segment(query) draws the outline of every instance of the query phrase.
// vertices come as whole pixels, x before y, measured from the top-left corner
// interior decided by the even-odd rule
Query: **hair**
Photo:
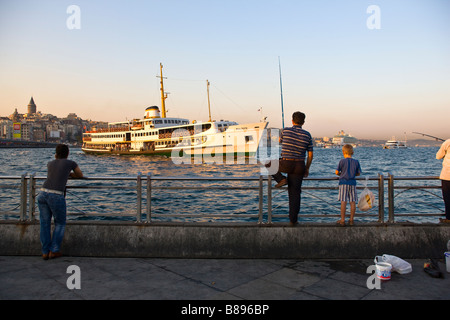
[[[69,148],[67,145],[63,144],[58,144],[56,147],[56,153],[55,155],[57,159],[65,159],[68,157],[69,153]]]
[[[344,145],[342,149],[343,153],[344,153],[348,154],[353,155],[354,151],[353,150],[353,146],[349,144],[345,144],[347,145]]]
[[[299,125],[303,125],[306,117],[304,113],[297,111],[298,112],[294,112],[292,116],[292,120],[295,124]]]

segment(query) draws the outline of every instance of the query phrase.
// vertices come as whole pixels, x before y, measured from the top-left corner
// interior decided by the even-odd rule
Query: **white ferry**
[[[408,147],[406,145],[406,141],[399,141],[394,138],[396,137],[392,137],[391,140],[386,141],[386,142],[383,147],[385,149],[391,149],[404,148]]]
[[[209,116],[209,121],[203,122],[191,122],[187,119],[166,117],[165,102],[167,96],[164,92],[162,69],[161,63],[161,94],[162,108],[161,113],[157,106],[146,107],[144,119],[109,123],[107,128],[90,131],[83,133],[83,140],[82,151],[91,154],[153,155],[179,156],[203,154],[215,156],[219,155],[250,156],[255,156],[261,139],[268,124],[266,121],[241,125],[233,121],[213,121]]]

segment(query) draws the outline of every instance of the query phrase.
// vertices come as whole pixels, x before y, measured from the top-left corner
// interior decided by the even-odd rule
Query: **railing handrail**
[[[270,224],[272,221],[272,195],[271,176],[163,176],[139,173],[135,176],[90,176],[84,179],[78,179],[70,178],[69,181],[136,181],[136,187],[123,187],[124,189],[136,189],[137,195],[137,205],[136,220],[141,223],[142,215],[142,190],[145,185],[147,189],[146,199],[147,197],[147,222],[150,222],[151,216],[151,189],[163,189],[164,187],[152,186],[152,182],[157,181],[240,181],[244,182],[253,181],[259,181],[259,186],[253,187],[246,186],[238,187],[198,186],[193,189],[211,189],[218,188],[221,190],[227,189],[234,190],[238,189],[259,190],[259,220],[261,223],[263,212],[263,181],[267,183],[267,219]],[[388,210],[388,223],[394,223],[394,189],[421,189],[440,188],[440,186],[421,185],[419,186],[409,186],[395,185],[393,181],[439,180],[439,176],[395,176],[390,173],[385,176],[379,173],[378,176],[359,176],[355,179],[361,181],[367,180],[374,181],[378,181],[377,186],[363,184],[362,186],[358,184],[358,188],[378,189],[378,198],[379,222],[383,223],[385,211],[384,202],[385,182],[387,182]],[[20,186],[11,186],[11,188],[20,189],[20,220],[26,220],[27,204],[29,208],[29,218],[34,221],[34,217],[36,194],[36,181],[46,179],[46,176],[25,172],[21,175],[10,175],[0,176],[0,180],[20,180]],[[73,185],[69,183],[66,189],[91,189],[122,188],[122,187],[97,185],[98,186],[78,185]],[[306,181],[337,181],[339,176],[310,176],[303,179]],[[304,185],[302,189],[309,190],[319,190],[328,189],[333,190],[337,189],[337,184],[325,186],[311,186]],[[417,216],[429,216],[438,214],[417,214]],[[182,187],[165,187],[170,189],[182,189]],[[3,189],[9,185],[2,185]],[[157,213],[152,216],[158,216]]]

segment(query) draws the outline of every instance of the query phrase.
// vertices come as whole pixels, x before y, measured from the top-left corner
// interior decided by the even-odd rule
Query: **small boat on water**
[[[260,141],[269,122],[264,121],[240,125],[233,121],[222,120],[218,121],[211,120],[211,111],[208,121],[204,122],[191,121],[183,118],[166,117],[165,100],[167,96],[164,92],[162,69],[161,63],[161,96],[162,108],[161,113],[157,106],[151,106],[145,109],[144,118],[130,121],[109,123],[107,128],[103,128],[83,133],[83,140],[82,151],[89,154],[152,155],[180,156],[185,155],[213,155],[255,156],[257,152]],[[209,83],[207,80],[208,88],[208,103],[209,101]]]
[[[403,148],[407,148],[406,143],[406,141],[399,141],[394,138],[396,137],[392,137],[390,140],[386,141],[386,142],[383,147],[383,149],[392,149]]]

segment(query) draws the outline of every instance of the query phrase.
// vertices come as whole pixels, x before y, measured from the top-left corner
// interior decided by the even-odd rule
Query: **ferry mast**
[[[167,95],[164,91],[163,79],[164,79],[162,70],[163,68],[163,66],[161,62],[160,65],[160,76],[161,82],[160,80],[161,88],[161,100],[162,106],[161,104],[162,111],[161,109],[162,114],[161,116],[162,118],[166,118],[166,114],[165,101],[167,99]]]

